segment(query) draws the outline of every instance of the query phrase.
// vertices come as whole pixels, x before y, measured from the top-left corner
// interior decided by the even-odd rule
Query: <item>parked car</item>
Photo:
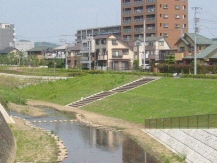
[[[145,68],[144,65],[141,65],[142,70],[148,70],[152,67],[148,64],[145,64]]]

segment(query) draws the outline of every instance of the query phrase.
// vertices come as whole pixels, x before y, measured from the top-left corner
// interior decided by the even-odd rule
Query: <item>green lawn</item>
[[[119,118],[138,123],[144,124],[144,118],[153,118],[185,116],[199,114],[204,114],[217,113],[217,105],[216,101],[217,97],[217,80],[209,80],[174,78],[161,78],[161,79],[125,93],[119,93],[115,95],[102,100],[83,107],[83,109]]]
[[[112,74],[94,74],[90,75],[91,74],[80,77],[71,78],[66,80],[59,80],[54,82],[42,83],[34,86],[30,86],[20,89],[14,90],[15,94],[18,94],[24,98],[38,100],[47,101],[65,105],[80,99],[82,97],[86,97],[95,93],[101,92],[102,91],[106,91],[134,80],[135,80],[142,77],[141,76],[135,75]]]

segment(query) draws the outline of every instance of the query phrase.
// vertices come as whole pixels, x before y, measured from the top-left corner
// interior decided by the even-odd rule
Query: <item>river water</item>
[[[35,125],[44,129],[53,131],[57,135],[62,139],[67,148],[68,152],[68,158],[64,159],[64,163],[158,163],[154,157],[148,153],[143,150],[134,140],[124,135],[120,132],[94,128],[95,127],[86,126],[79,122],[69,122],[70,118],[65,114],[52,109],[44,109],[50,116],[39,118],[34,118],[26,115],[18,114],[20,113],[11,112],[11,114],[27,119],[31,122],[35,121],[47,121],[47,122],[55,120],[68,120],[67,122],[59,123],[36,123]]]

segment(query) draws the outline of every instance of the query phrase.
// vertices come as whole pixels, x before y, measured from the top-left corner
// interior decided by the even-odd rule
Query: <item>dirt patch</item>
[[[8,105],[11,110],[27,115],[30,115],[34,117],[40,117],[47,116],[47,114],[41,109],[40,108],[27,105],[17,105],[13,103],[9,103]]]
[[[142,131],[142,129],[144,129],[143,125],[133,123],[129,122],[119,119],[102,115],[95,113],[87,111],[72,107],[68,106],[62,106],[57,104],[39,101],[37,101],[29,100],[27,104],[27,105],[32,106],[36,106],[41,105],[51,107],[57,109],[55,110],[63,111],[76,112],[74,113],[80,114],[88,121],[98,125],[101,125],[118,129],[122,130],[125,134],[129,135],[134,138],[142,148],[154,155],[157,156],[165,161],[169,160],[169,161],[174,163],[179,162],[179,161],[175,159],[177,157],[174,157],[175,154],[165,146],[154,139],[147,134]]]

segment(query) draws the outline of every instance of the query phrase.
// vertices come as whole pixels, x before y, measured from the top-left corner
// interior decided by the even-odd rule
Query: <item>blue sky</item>
[[[56,43],[61,44],[59,40],[65,38],[60,35],[75,35],[76,30],[80,29],[104,26],[117,25],[121,24],[121,0],[0,0],[0,13],[1,17],[0,22],[3,23],[8,23],[15,24],[16,31],[17,37],[16,35],[17,40],[22,39],[26,39],[34,41],[47,41]],[[201,28],[200,34],[210,38],[217,37],[217,16],[216,12],[217,6],[217,0],[189,0],[189,32],[193,32],[193,20],[194,12],[190,7],[201,7],[202,9],[198,11],[198,16],[200,19],[199,25]],[[74,36],[67,36],[66,38],[68,42],[73,42],[75,38]]]

